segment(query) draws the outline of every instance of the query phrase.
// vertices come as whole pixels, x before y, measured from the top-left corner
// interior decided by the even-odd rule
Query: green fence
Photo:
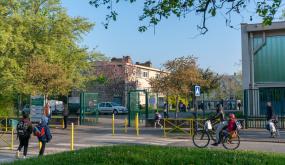
[[[98,105],[97,107],[98,101],[98,93],[81,93],[80,96],[80,124],[85,125],[96,125],[99,119],[98,118],[99,113],[98,112]]]

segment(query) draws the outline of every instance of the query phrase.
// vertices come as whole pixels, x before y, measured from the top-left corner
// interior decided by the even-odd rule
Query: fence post
[[[41,150],[42,146],[42,142],[39,141],[39,150]]]
[[[163,121],[164,119],[164,137],[166,137],[166,121],[165,123],[166,119],[164,117]]]
[[[125,124],[124,122],[125,128],[125,133],[127,133],[127,131],[128,121],[126,117],[125,120]]]
[[[75,150],[74,149],[74,123],[71,123],[71,151]]]
[[[64,128],[64,119],[62,119],[62,128]]]
[[[136,133],[138,137],[139,135],[139,122],[138,113],[136,113]]]
[[[14,140],[14,129],[12,127],[11,138],[11,149],[13,152]]]
[[[114,112],[112,115],[112,134],[114,137],[115,132],[114,128],[115,130],[115,128],[114,124],[115,125],[114,119],[115,121],[114,116]]]

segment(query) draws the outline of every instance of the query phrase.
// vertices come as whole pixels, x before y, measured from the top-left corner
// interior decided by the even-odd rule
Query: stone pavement
[[[136,136],[136,132],[133,128],[129,129],[127,133],[124,133],[124,128],[122,127],[116,128],[114,137],[112,134],[112,130],[110,127],[102,126],[98,126],[94,127],[90,126],[76,126],[75,131],[74,148],[77,149],[89,147],[94,146],[102,146],[122,144],[142,144],[151,145],[172,146],[176,146],[193,147],[192,141],[189,136],[181,136],[171,135],[168,137],[163,137],[163,130],[159,128],[141,128],[139,136]],[[281,130],[281,136],[278,138],[270,138],[269,134],[266,130],[256,129],[250,129],[246,130],[242,130],[240,133],[241,139],[241,144],[238,150],[250,150],[263,151],[280,152],[285,153],[285,132]],[[46,147],[46,154],[51,154],[64,151],[70,151],[70,128],[63,130],[59,128],[52,128],[53,138],[50,144],[49,142]],[[15,151],[17,147],[18,143],[15,136],[14,138],[15,140],[13,151],[10,150],[7,145],[0,141],[0,162],[13,161],[15,158]],[[38,147],[38,143],[36,137],[33,136],[30,142],[29,149],[29,157],[33,156],[37,156],[39,150]],[[7,135],[8,140],[11,135]],[[213,148],[212,145],[208,147]]]

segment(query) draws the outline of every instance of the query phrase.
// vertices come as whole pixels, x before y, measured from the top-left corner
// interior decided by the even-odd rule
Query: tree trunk
[[[178,105],[179,107],[178,102],[178,96],[177,94],[175,100],[176,98],[176,105],[175,118],[179,117],[178,116]]]

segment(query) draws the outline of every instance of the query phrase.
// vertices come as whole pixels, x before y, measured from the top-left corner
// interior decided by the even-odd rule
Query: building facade
[[[113,58],[109,61],[101,61],[95,62],[93,66],[94,70],[93,74],[100,80],[94,84],[93,84],[88,87],[88,92],[94,92],[99,93],[100,98],[98,102],[106,101],[115,102],[127,106],[127,99],[128,91],[133,90],[145,90],[151,93],[151,86],[149,82],[150,79],[158,76],[161,70],[157,69],[153,67],[150,61],[143,63],[136,62],[135,65],[131,60],[130,56],[124,56],[121,58]],[[140,101],[142,105],[146,102],[145,98],[141,92],[140,94]],[[155,103],[157,104],[158,98],[164,97],[161,95],[157,95]],[[99,81],[102,79],[102,82]]]
[[[271,101],[276,115],[284,115],[285,105],[285,22],[276,22],[269,26],[264,26],[261,24],[241,24],[242,48],[242,59],[244,99],[244,103],[245,113],[249,116],[266,116],[266,102]]]

